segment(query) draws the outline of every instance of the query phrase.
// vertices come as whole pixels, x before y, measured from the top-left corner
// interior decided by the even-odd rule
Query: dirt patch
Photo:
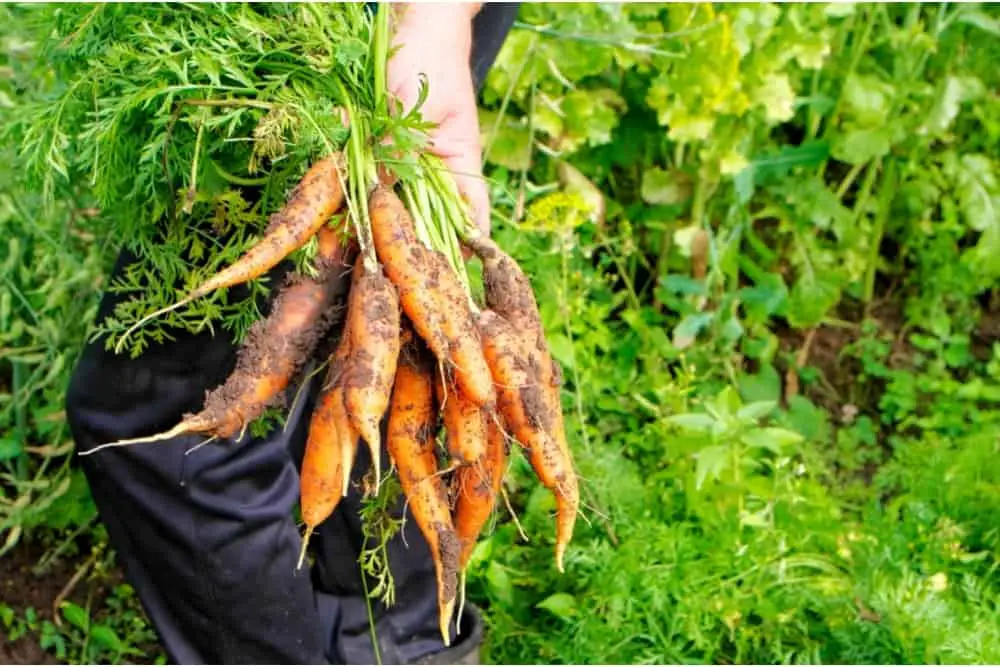
[[[0,629],[0,636],[3,640],[0,644],[0,664],[11,665],[35,665],[42,664],[49,665],[60,664],[57,660],[42,650],[35,640],[23,637],[13,642],[8,642],[4,630]]]
[[[17,618],[23,618],[27,609],[33,609],[39,620],[55,621],[54,603],[80,567],[87,556],[58,559],[41,572],[36,571],[37,566],[45,555],[47,549],[39,545],[22,543],[0,561],[0,603],[13,609]],[[0,623],[0,664],[60,664],[56,658],[42,650],[38,644],[36,633],[29,633],[12,642],[8,641],[8,629]],[[124,576],[116,567],[105,577],[99,579],[89,579],[83,575],[66,598],[79,606],[96,608],[101,606],[113,587],[124,582]]]
[[[844,348],[856,341],[860,333],[856,329],[825,326],[806,331],[784,328],[776,331],[782,350],[794,354],[794,364],[783,369],[785,381],[784,394],[786,400],[801,392],[817,404],[836,414],[848,400],[851,388],[860,369],[855,361],[842,356]],[[818,383],[800,388],[796,369],[800,371],[807,366],[818,370],[821,378]]]

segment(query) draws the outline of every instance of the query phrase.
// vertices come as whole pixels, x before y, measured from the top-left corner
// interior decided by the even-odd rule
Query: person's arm
[[[428,95],[421,109],[425,119],[439,125],[431,134],[432,149],[451,169],[461,191],[471,206],[476,224],[487,235],[490,229],[489,193],[482,175],[482,154],[475,89],[470,61],[473,35],[473,20],[482,7],[482,3],[402,3],[394,6],[393,46],[399,47],[388,65],[388,85],[390,94],[397,98],[406,111],[417,102],[422,74],[427,79]]]

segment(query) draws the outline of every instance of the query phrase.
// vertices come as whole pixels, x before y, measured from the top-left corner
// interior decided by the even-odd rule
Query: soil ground
[[[24,619],[26,611],[33,608],[39,622],[56,620],[54,606],[60,595],[84,608],[100,609],[113,588],[125,581],[122,573],[116,566],[96,577],[89,577],[90,570],[68,591],[67,586],[88,557],[86,552],[70,557],[56,558],[43,572],[36,569],[48,550],[43,546],[23,542],[0,559],[0,609],[9,608],[13,611],[16,619]],[[8,628],[0,621],[0,665],[63,664],[55,656],[40,648],[38,631],[30,631],[10,642]],[[59,619],[63,626],[67,625],[65,620]]]

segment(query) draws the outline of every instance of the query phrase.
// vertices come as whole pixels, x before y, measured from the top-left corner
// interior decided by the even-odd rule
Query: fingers
[[[489,192],[481,171],[481,162],[477,153],[463,153],[450,159],[445,159],[445,163],[453,173],[458,189],[469,205],[472,218],[476,226],[483,235],[489,236],[491,231],[490,216],[490,205]]]
[[[470,213],[474,223],[482,234],[489,236],[491,232],[489,191],[482,172],[482,150],[479,135],[478,118],[473,104],[473,113],[457,114],[450,117],[433,136],[431,150],[442,159],[452,173],[459,191],[470,207]]]

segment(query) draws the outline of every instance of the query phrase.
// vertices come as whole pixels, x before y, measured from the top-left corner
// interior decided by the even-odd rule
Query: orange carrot
[[[359,257],[355,266],[345,325],[345,335],[352,340],[352,349],[345,372],[345,403],[351,422],[369,446],[375,473],[375,492],[379,488],[381,472],[381,441],[380,424],[388,406],[400,348],[400,315],[398,294],[395,287],[384,275],[380,269],[374,272],[365,270],[363,258]]]
[[[124,333],[117,345],[119,349],[129,335],[148,320],[177,309],[218,289],[231,287],[262,276],[310,240],[341,206],[344,200],[344,191],[338,171],[342,166],[342,155],[336,154],[319,160],[311,167],[293,190],[284,207],[272,216],[262,238],[232,264],[216,273],[177,302],[143,317]]]
[[[557,508],[557,527],[555,557],[558,569],[563,572],[563,555],[571,539],[579,504],[578,484],[568,450],[563,448],[556,437],[552,435],[557,419],[542,392],[538,374],[533,372],[529,361],[523,353],[523,346],[511,324],[492,311],[484,310],[480,315],[479,321],[486,358],[497,386],[497,408],[506,428],[526,450],[533,467],[541,482],[555,494]]]
[[[487,421],[485,410],[477,406],[464,395],[450,375],[442,379],[441,373],[435,373],[435,389],[438,402],[441,407],[442,419],[447,437],[447,447],[451,457],[462,463],[471,463],[479,459],[486,447]]]
[[[219,438],[232,438],[270,407],[274,406],[333,322],[334,300],[340,292],[341,275],[354,246],[340,243],[334,230],[324,226],[320,231],[321,247],[316,257],[317,277],[310,277],[292,274],[279,291],[266,318],[254,323],[240,347],[235,367],[223,384],[207,392],[202,408],[198,413],[184,415],[180,423],[167,431],[156,435],[107,443],[82,454],[89,454],[106,447],[165,440],[188,434],[201,434]]]
[[[566,466],[572,468],[572,458],[565,432],[560,390],[561,380],[561,369],[550,353],[542,325],[538,305],[529,280],[515,260],[490,238],[480,237],[469,242],[469,247],[482,260],[486,302],[489,308],[512,325],[513,332],[523,356],[530,367],[528,376],[538,382],[538,392],[546,422],[545,429],[558,446]],[[566,526],[563,538],[557,541],[557,560],[561,562],[565,548],[569,541],[571,526]],[[575,476],[571,476],[566,493],[572,499],[578,495]]]
[[[521,331],[537,332],[542,330],[540,313],[530,281],[517,262],[492,239],[488,237],[479,237],[468,242],[470,249],[482,260],[484,288],[487,307],[501,316]]]
[[[387,440],[388,451],[399,472],[400,483],[412,514],[430,548],[435,566],[438,588],[439,626],[445,645],[450,645],[450,624],[455,609],[459,547],[452,522],[445,485],[439,474],[435,446],[436,414],[434,397],[432,367],[425,348],[413,342],[401,351],[389,413]]]
[[[350,339],[342,337],[325,378],[325,383],[310,421],[304,456],[300,472],[300,510],[306,529],[302,542],[301,565],[311,535],[315,528],[332,514],[341,500],[348,492],[358,436],[347,416],[344,404],[343,377],[343,367],[352,347]]]
[[[481,456],[473,462],[459,467],[455,472],[453,483],[456,497],[454,515],[454,523],[460,546],[459,568],[464,570],[479,536],[494,508],[497,496],[502,485],[508,454],[504,432],[495,420],[489,419],[487,426],[487,436],[486,447]]]
[[[421,243],[415,235],[412,219],[402,202],[391,189],[378,185],[370,196],[369,207],[373,245],[387,276],[398,287],[401,306],[417,333],[427,344],[438,360],[452,366],[457,382],[471,401],[482,407],[493,405],[495,394],[477,337],[469,302],[456,276],[442,256]]]

